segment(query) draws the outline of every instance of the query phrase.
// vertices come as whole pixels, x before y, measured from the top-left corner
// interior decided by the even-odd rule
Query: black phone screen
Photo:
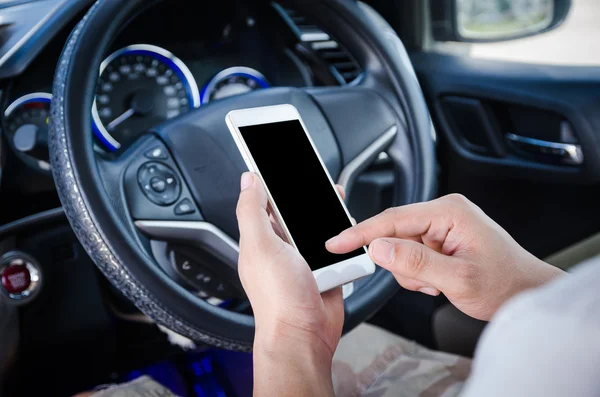
[[[365,253],[363,248],[341,255],[333,254],[326,250],[325,243],[328,239],[338,234],[352,225],[342,206],[336,193],[299,120],[240,127],[239,129],[259,171],[299,251],[313,271]]]

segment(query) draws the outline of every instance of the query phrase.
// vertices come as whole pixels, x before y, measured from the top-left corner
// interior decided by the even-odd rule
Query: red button
[[[30,273],[25,265],[8,265],[2,272],[1,282],[3,287],[8,293],[16,295],[20,294],[29,288],[31,281]]]

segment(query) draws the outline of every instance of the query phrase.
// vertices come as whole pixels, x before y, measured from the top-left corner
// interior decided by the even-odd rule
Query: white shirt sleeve
[[[571,275],[567,275],[541,288],[518,295],[505,305],[492,320],[485,331],[476,351],[472,372],[461,397],[487,397],[506,396],[517,397],[600,396],[600,260],[595,260],[582,266]]]

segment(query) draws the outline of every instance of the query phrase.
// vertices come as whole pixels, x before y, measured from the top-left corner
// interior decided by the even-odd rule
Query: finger
[[[461,265],[459,259],[441,254],[426,246],[412,241],[390,238],[375,239],[369,247],[369,254],[372,260],[378,265],[392,272],[394,275],[418,281],[441,291],[452,286],[452,283],[457,280],[456,273]]]
[[[267,211],[268,201],[265,189],[259,179],[254,173],[247,172],[242,175],[241,182],[241,190],[236,211],[240,233],[240,246],[244,243],[251,245],[258,243],[262,243],[276,236],[271,224]]]
[[[271,214],[269,218],[270,218],[272,228],[273,228],[277,236],[279,236],[282,240],[288,242],[289,244],[288,238],[282,227],[278,221]]]
[[[343,200],[345,200],[346,196],[346,193],[344,187],[338,184],[336,184],[336,189],[338,193],[342,199]]]
[[[362,246],[369,245],[374,239],[384,237],[411,238],[418,241],[421,235],[425,234],[439,211],[440,204],[435,201],[427,203],[420,203],[389,209],[344,231],[339,235],[327,241],[326,245],[328,250],[333,253],[345,253],[356,249]]]
[[[428,284],[424,282],[403,276],[399,274],[394,274],[395,278],[402,287],[407,290],[420,292],[429,295],[434,296],[438,296],[441,292],[436,288],[432,287]]]

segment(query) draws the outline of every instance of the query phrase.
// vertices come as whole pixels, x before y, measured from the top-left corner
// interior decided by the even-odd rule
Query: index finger
[[[391,237],[411,239],[426,233],[431,224],[434,211],[437,208],[435,202],[413,204],[400,207],[391,208],[348,229],[326,242],[326,247],[330,252],[338,254],[349,252],[366,245],[369,245],[374,239],[385,237]]]

